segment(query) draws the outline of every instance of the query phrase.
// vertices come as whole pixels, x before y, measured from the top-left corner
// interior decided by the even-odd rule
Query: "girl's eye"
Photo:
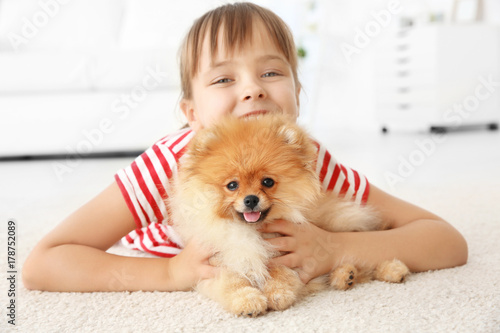
[[[269,72],[264,74],[263,73],[262,77],[272,77],[277,76],[280,74],[273,72]]]
[[[265,178],[262,182],[262,185],[269,188],[273,187],[275,183],[273,179],[269,178]]]
[[[224,79],[220,79],[214,82],[213,84],[222,84],[231,82],[232,81],[228,78],[222,78]]]
[[[238,183],[235,181],[233,181],[231,182],[226,185],[227,189],[231,191],[235,191],[238,187]]]

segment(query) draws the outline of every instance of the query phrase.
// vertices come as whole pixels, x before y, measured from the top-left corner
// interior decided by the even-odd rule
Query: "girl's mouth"
[[[255,110],[241,116],[240,118],[244,118],[255,117],[266,114],[269,112],[266,110]]]

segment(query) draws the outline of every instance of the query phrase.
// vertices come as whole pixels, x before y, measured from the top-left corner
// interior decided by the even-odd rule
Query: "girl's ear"
[[[198,131],[201,127],[194,109],[193,103],[191,100],[183,99],[180,102],[180,107],[183,113],[189,124],[190,128],[194,130],[194,131]]]

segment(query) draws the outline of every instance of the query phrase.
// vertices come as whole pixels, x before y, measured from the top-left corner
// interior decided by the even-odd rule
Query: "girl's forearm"
[[[141,258],[118,256],[87,246],[72,244],[66,244],[37,251],[37,255],[32,256],[26,261],[23,276],[24,283],[27,288],[32,289],[51,291],[70,291],[79,292],[102,291],[130,291],[175,290],[174,279],[170,277],[169,270],[170,260],[161,258]]]
[[[465,264],[467,260],[467,245],[461,234],[446,222],[438,220],[418,220],[401,227],[389,230],[369,232],[354,232],[338,234],[342,257],[335,256],[335,267],[343,258],[354,259],[362,263],[373,266],[385,260],[396,258],[404,262],[410,270],[416,272],[453,267]]]

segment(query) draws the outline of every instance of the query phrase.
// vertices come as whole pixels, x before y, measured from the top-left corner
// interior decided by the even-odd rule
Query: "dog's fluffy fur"
[[[339,198],[334,193],[326,194],[322,192],[316,169],[317,148],[305,131],[282,117],[267,115],[242,119],[229,117],[216,126],[199,131],[189,144],[187,154],[181,159],[178,174],[173,183],[173,191],[168,201],[175,229],[186,244],[194,236],[216,252],[212,262],[222,268],[217,278],[201,281],[197,287],[200,292],[219,302],[229,311],[235,314],[253,316],[263,313],[268,309],[283,310],[293,304],[300,296],[329,284],[338,289],[349,289],[354,283],[366,281],[373,278],[393,282],[402,282],[409,272],[406,266],[398,260],[383,263],[373,269],[345,260],[330,275],[314,279],[305,286],[300,280],[296,272],[283,266],[268,266],[268,260],[277,254],[257,230],[258,226],[280,219],[302,224],[313,223],[328,231],[361,231],[383,229],[383,223],[373,210]]]

